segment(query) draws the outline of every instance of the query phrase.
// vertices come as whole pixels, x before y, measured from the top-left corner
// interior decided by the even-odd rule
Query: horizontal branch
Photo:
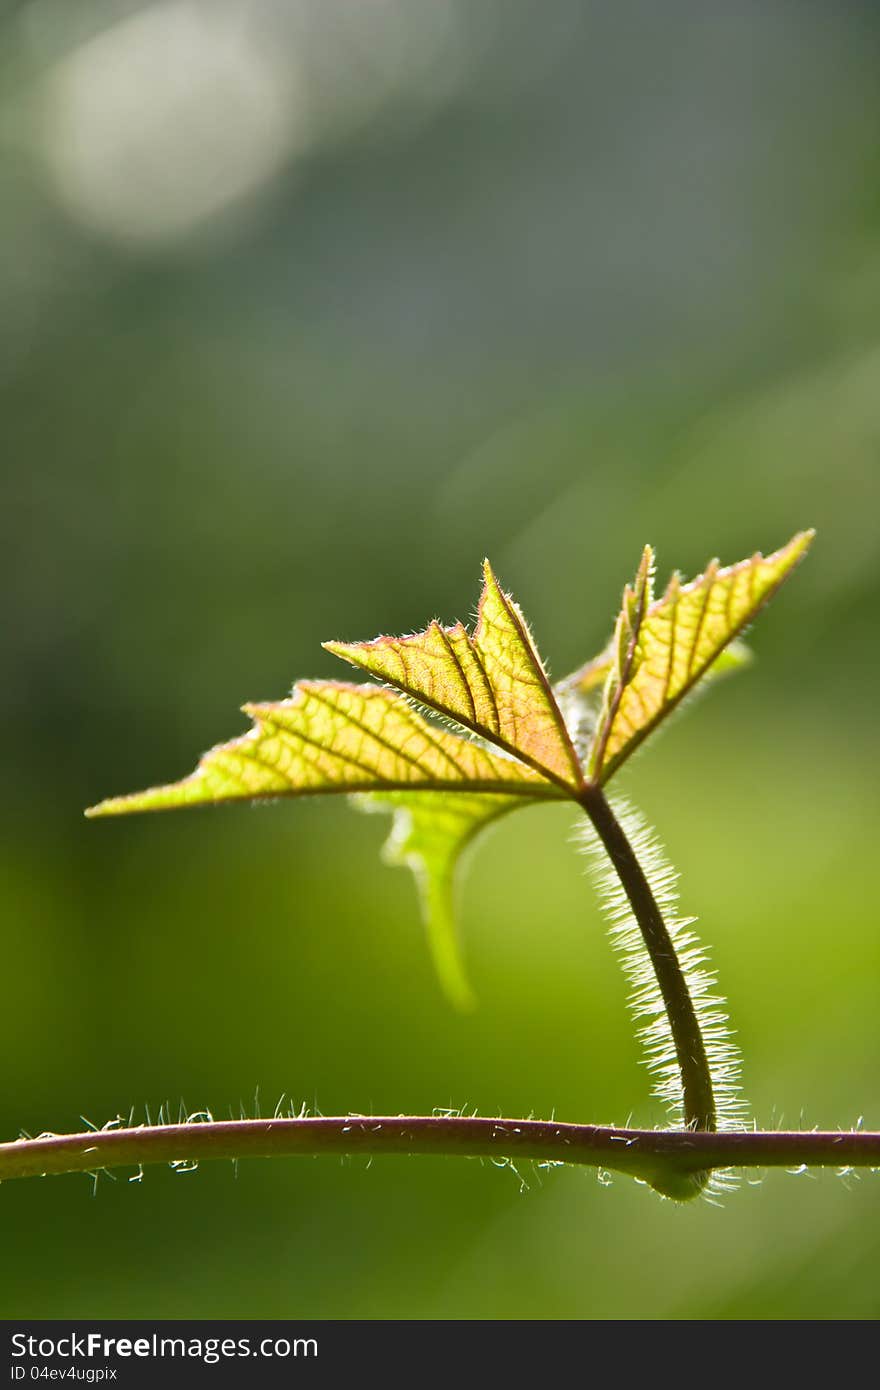
[[[880,1167],[880,1132],[710,1132],[630,1129],[544,1121],[450,1116],[351,1116],[184,1122],[177,1124],[105,1129],[69,1135],[47,1134],[0,1144],[0,1180],[161,1163],[186,1166],[210,1159],[336,1155],[426,1154],[595,1166],[638,1178],[672,1196],[694,1196],[693,1175],[715,1168]]]

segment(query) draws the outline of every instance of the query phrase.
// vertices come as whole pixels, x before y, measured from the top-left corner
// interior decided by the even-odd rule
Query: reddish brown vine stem
[[[188,1123],[108,1129],[68,1135],[47,1135],[0,1144],[0,1180],[153,1164],[190,1164],[211,1159],[336,1155],[427,1154],[529,1162],[589,1165],[639,1178],[669,1195],[683,1198],[695,1195],[694,1175],[712,1168],[880,1167],[880,1132],[735,1132],[640,1130],[545,1121],[449,1116],[348,1116]]]

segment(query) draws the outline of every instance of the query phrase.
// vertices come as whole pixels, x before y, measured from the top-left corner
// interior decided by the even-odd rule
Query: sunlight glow
[[[91,229],[122,242],[154,244],[176,240],[254,195],[286,159],[306,144],[303,84],[292,54],[285,51],[282,64],[248,26],[246,14],[222,3],[200,4],[193,0],[165,0],[127,18],[75,49],[52,70],[46,91],[46,151],[56,191],[71,214]]]

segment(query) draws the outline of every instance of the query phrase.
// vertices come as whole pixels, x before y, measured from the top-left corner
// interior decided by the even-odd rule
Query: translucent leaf
[[[584,698],[594,694],[599,701],[613,661],[613,653],[610,645],[598,656],[593,658],[575,671],[555,684],[554,691],[556,695],[572,693]],[[704,674],[708,678],[730,673],[750,664],[753,659],[752,651],[743,641],[734,639],[718,656]]]
[[[519,607],[500,588],[489,565],[485,561],[483,590],[473,637],[460,622],[448,629],[435,620],[424,632],[402,637],[383,636],[366,643],[325,642],[326,649],[382,680],[428,708],[448,718],[518,758],[567,791],[576,792],[584,786],[581,766],[548,678]]]
[[[626,587],[611,649],[611,659],[589,758],[590,777],[602,784],[705,674],[727,646],[744,629],[773,594],[809,547],[813,531],[798,533],[785,547],[765,558],[761,554],[722,570],[714,560],[702,575],[684,587],[675,574],[662,597],[652,602],[653,552],[646,546],[634,584]]]
[[[419,892],[422,914],[437,975],[448,997],[458,1008],[469,1009],[474,1005],[473,995],[463,966],[456,927],[457,892],[466,852],[483,830],[509,812],[528,803],[522,796],[478,793],[449,796],[442,793],[389,792],[360,795],[353,799],[358,808],[370,811],[393,811],[392,828],[383,852],[388,863],[409,867],[415,876]]]
[[[290,795],[415,788],[426,790],[506,792],[521,797],[559,797],[562,793],[532,768],[474,741],[432,726],[404,700],[380,687],[328,682],[300,682],[289,700],[243,707],[255,722],[252,729],[242,736],[207,752],[192,775],[177,783],[102,802],[86,813],[93,816],[171,808],[200,803]]]
[[[634,585],[627,588],[612,642],[605,651],[553,688],[519,609],[499,586],[487,562],[475,633],[433,622],[423,633],[356,644],[327,643],[328,649],[393,687],[313,681],[298,682],[289,700],[244,706],[254,723],[248,732],[207,752],[191,775],[179,782],[102,802],[86,814],[100,816],[230,801],[327,793],[355,793],[359,805],[392,810],[394,820],[387,855],[415,871],[436,966],[449,994],[462,1004],[471,997],[458,952],[454,922],[455,888],[464,853],[483,829],[514,808],[539,799],[582,799],[589,794],[584,767],[601,783],[701,677],[743,662],[744,655],[733,640],[780,583],[810,542],[810,532],[766,560],[759,556],[725,571],[711,564],[703,576],[683,588],[675,578],[660,601],[651,601],[652,553],[647,547]],[[412,702],[460,726],[458,732],[432,723]]]
[[[602,708],[604,687],[614,660],[610,645],[599,655],[554,685],[554,693],[565,720],[573,744],[583,764],[588,766],[590,750],[595,737]],[[753,657],[751,650],[742,640],[734,639],[712,662],[695,688],[695,693],[710,688],[717,678],[730,674],[751,664]]]

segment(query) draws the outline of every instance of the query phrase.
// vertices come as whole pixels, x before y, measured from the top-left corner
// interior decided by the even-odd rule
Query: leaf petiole
[[[711,1131],[716,1128],[716,1107],[710,1067],[698,1018],[677,953],[645,873],[622,827],[600,787],[590,784],[581,795],[579,801],[605,848],[624,889],[641,932],[662,996],[670,1026],[681,1077],[685,1123],[694,1130]]]

